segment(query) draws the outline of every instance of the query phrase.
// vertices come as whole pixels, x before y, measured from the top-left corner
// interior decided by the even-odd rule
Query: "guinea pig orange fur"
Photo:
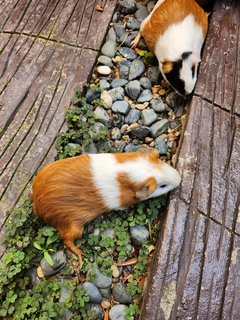
[[[32,186],[33,208],[38,217],[56,228],[63,239],[65,245],[81,259],[81,250],[75,246],[74,240],[82,236],[84,224],[90,221],[102,213],[112,210],[120,210],[132,205],[139,201],[164,194],[178,186],[180,182],[180,177],[176,170],[167,164],[158,159],[159,153],[154,151],[152,152],[142,152],[132,153],[83,155],[71,158],[56,161],[47,165],[41,169],[35,178]]]
[[[159,67],[162,74],[166,81],[180,94],[190,94],[194,88],[197,77],[197,66],[201,59],[201,51],[204,40],[206,36],[208,24],[208,14],[193,0],[159,0],[150,14],[142,23],[138,34],[132,43],[132,48],[136,47],[142,35],[143,36],[149,49],[155,54],[159,62]]]

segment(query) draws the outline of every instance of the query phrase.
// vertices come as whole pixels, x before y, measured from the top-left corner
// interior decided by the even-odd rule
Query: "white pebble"
[[[112,72],[111,71],[110,67],[106,66],[98,66],[97,68],[97,72],[102,75],[108,75]]]

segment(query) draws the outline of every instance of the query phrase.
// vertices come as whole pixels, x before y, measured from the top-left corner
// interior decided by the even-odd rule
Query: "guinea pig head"
[[[136,198],[142,200],[160,196],[161,195],[165,194],[174,189],[180,184],[181,179],[179,174],[176,169],[172,167],[158,158],[159,154],[158,152],[154,152],[149,155],[150,160],[153,166],[152,173],[152,175],[146,179],[140,184],[139,184],[138,188],[136,192]]]
[[[181,56],[177,61],[171,61],[166,59],[160,63],[160,69],[162,74],[165,79],[179,94],[183,95],[187,95],[191,94],[195,86],[197,78],[197,73],[198,65],[201,60],[200,57],[200,53],[194,52],[184,52]]]

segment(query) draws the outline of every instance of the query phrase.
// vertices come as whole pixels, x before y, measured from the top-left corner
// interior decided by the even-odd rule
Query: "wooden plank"
[[[66,0],[54,1],[40,0],[36,1],[28,0],[22,0],[19,5],[17,0],[15,0],[15,6],[10,6],[6,13],[2,12],[3,17],[1,29],[5,32],[15,32],[27,35],[42,37],[54,41],[63,42],[74,46],[90,48],[97,50],[100,46],[104,38],[107,28],[106,21],[110,21],[112,15],[116,4],[118,0],[96,0],[92,1],[84,0]],[[100,3],[103,8],[103,12],[96,11],[96,5]]]
[[[223,1],[217,1],[212,14],[207,38],[197,84],[195,90],[196,94],[211,101],[227,110],[231,110],[232,113],[240,114],[240,39],[240,19],[239,0],[225,0]]]

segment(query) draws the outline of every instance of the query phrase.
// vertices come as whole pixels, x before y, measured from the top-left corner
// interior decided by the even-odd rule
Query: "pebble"
[[[148,229],[144,226],[136,225],[137,226],[130,227],[130,236],[133,243],[133,244],[137,245],[141,245],[142,243],[143,242],[149,239],[149,233]]]
[[[166,106],[161,98],[157,98],[159,99],[155,99],[151,100],[150,104],[151,108],[152,108],[157,112],[162,112],[166,110]]]
[[[114,24],[114,28],[117,38],[121,38],[122,35],[125,35],[125,30],[124,26],[122,22],[118,22]]]
[[[111,305],[111,303],[110,302],[106,300],[102,300],[101,305],[103,309],[108,309]]]
[[[105,90],[109,89],[111,85],[110,84],[107,80],[103,79],[101,79],[99,83],[100,88],[104,90]]]
[[[102,320],[104,316],[104,314],[103,310],[100,305],[96,304],[89,304],[89,306],[88,307],[90,311],[93,311],[93,314],[91,318],[93,320]]]
[[[95,116],[98,121],[109,127],[110,125],[110,120],[109,116],[105,110],[101,107],[98,106],[94,111]]]
[[[135,109],[131,109],[130,111],[125,118],[125,123],[127,124],[131,124],[135,123],[140,119],[141,115],[141,111]]]
[[[121,36],[120,40],[121,44],[122,42],[124,46],[129,47],[131,46],[131,43],[136,36],[137,36],[138,32],[136,31],[132,31],[131,33],[127,33]]]
[[[48,277],[56,274],[62,270],[66,265],[67,264],[67,260],[65,255],[63,251],[59,251],[51,255],[53,262],[53,266],[50,266],[44,257],[40,263],[44,276]]]
[[[97,68],[97,72],[101,75],[105,75],[105,76],[110,74],[111,72],[111,68],[107,66],[98,66]]]
[[[116,42],[111,40],[107,40],[104,44],[101,49],[101,53],[106,56],[112,58],[115,56],[116,48]]]
[[[139,127],[139,124],[138,123],[134,123],[130,125],[129,128],[129,129],[133,129]]]
[[[151,126],[151,132],[153,137],[155,138],[159,136],[159,135],[163,133],[168,129],[169,121],[167,119],[163,119],[155,123]]]
[[[142,139],[146,138],[149,134],[150,136],[151,131],[149,127],[143,126],[142,125],[138,127],[131,130],[131,135],[137,138]]]
[[[109,108],[112,106],[113,100],[111,95],[110,95],[108,91],[104,90],[101,94],[101,98],[103,102],[104,107],[108,109]]]
[[[141,24],[142,22],[149,14],[149,13],[146,7],[144,6],[140,6],[142,7],[138,9],[135,13],[135,17]]]
[[[93,283],[86,281],[83,285],[83,287],[88,295],[89,297],[89,301],[93,303],[100,303],[102,299],[101,292],[100,294],[99,290]]]
[[[143,90],[139,97],[138,96],[137,102],[141,103],[151,101],[152,97],[152,94],[150,90],[148,89],[144,89],[146,90]]]
[[[114,23],[119,21],[120,17],[120,12],[116,11],[113,16],[112,21]]]
[[[138,143],[130,143],[126,145],[124,149],[125,152],[133,152],[138,151],[138,149],[142,146]]]
[[[129,70],[129,75],[128,77],[130,81],[133,80],[134,80],[140,77],[145,71],[145,67],[144,63],[140,60],[139,59],[135,59],[132,63]]]
[[[120,78],[128,80],[129,71],[131,63],[130,61],[126,60],[125,60],[119,63],[119,72]]]
[[[114,79],[111,84],[111,87],[114,88],[121,87],[125,86],[128,82],[128,80],[126,79]]]
[[[98,63],[104,65],[105,65],[111,68],[112,67],[113,67],[112,59],[110,57],[102,55],[100,55],[97,60]]]
[[[118,100],[123,100],[124,98],[124,89],[121,87],[117,87],[119,88],[114,88],[108,91],[108,92],[112,98],[113,102],[114,102]]]
[[[112,111],[117,113],[121,113],[121,114],[125,115],[129,112],[130,108],[129,103],[126,101],[117,101],[113,103],[112,107]]]
[[[125,92],[126,92],[128,96],[134,100],[136,100],[137,99],[139,95],[141,90],[140,83],[140,82],[136,80],[132,80],[134,81],[131,81],[127,84],[125,88]]]
[[[129,126],[128,124],[124,124],[121,128],[121,133],[124,134],[127,130]]]
[[[170,107],[175,109],[176,108],[184,106],[184,98],[175,92],[174,91],[172,92],[166,97],[166,101],[167,103]]]
[[[121,139],[121,132],[119,128],[116,127],[112,129],[111,133],[111,137],[113,140],[117,140]]]
[[[152,86],[151,81],[146,77],[142,77],[140,80],[140,84],[144,89],[148,89],[151,90]]]
[[[112,114],[113,125],[116,127],[121,128],[124,123],[124,116],[119,114]]]
[[[72,293],[67,287],[63,285],[61,288],[59,300],[60,303],[65,301],[66,299],[70,299],[70,298],[72,294]]]
[[[142,104],[138,104],[134,105],[135,108],[139,110],[143,110],[147,108],[148,106],[148,102],[146,102]]]
[[[109,314],[109,319],[112,320],[125,320],[126,314],[126,310],[127,306],[123,304],[117,304],[119,305],[115,305],[110,309]]]
[[[159,78],[160,74],[159,67],[157,66],[150,66],[149,68],[148,66],[147,72],[147,76],[151,82],[153,86],[154,85],[155,85],[159,83]]]
[[[116,265],[112,265],[111,268],[112,272],[112,276],[115,278],[118,278],[120,274],[118,267]]]
[[[159,93],[160,96],[164,96],[166,94],[166,90],[164,89],[160,89],[158,93]]]
[[[131,295],[127,293],[125,288],[122,283],[117,283],[113,288],[113,296],[115,301],[125,304],[130,304],[132,300],[132,299]]]
[[[107,228],[109,229],[105,229],[103,232],[103,235],[107,236],[112,239],[116,238],[115,237],[115,233],[114,228]]]
[[[101,92],[100,94],[99,90],[95,90],[95,89],[90,87],[87,91],[85,96],[88,103],[92,103],[95,100],[100,98]]]
[[[112,277],[107,276],[100,272],[98,268],[93,268],[88,271],[87,276],[91,282],[95,284],[98,288],[105,288],[109,287],[112,283]]]
[[[38,269],[34,268],[32,269],[28,272],[30,283],[31,288],[32,288],[36,285],[40,283],[42,281],[39,278],[37,274],[37,270]]]
[[[99,290],[103,298],[110,300],[111,298],[111,286],[106,287],[108,288],[99,288]]]
[[[159,149],[160,154],[162,155],[166,155],[168,147],[167,146],[167,145],[162,137],[158,137],[155,141],[155,147],[158,151]]]
[[[134,0],[120,0],[118,5],[119,7],[119,11],[122,13],[129,14],[136,13],[134,12],[138,9],[137,8],[136,4]]]
[[[125,58],[128,60],[134,60],[137,56],[137,55],[133,49],[126,47],[122,47],[118,49],[119,53]]]
[[[128,20],[126,25],[127,27],[128,28],[132,30],[139,30],[140,26],[140,22],[135,18],[134,17],[130,17]]]
[[[157,115],[154,110],[150,109],[146,109],[142,111],[141,117],[143,121],[143,124],[147,126],[148,126],[156,121],[158,116]]]
[[[93,125],[93,126],[90,127],[90,131],[92,132],[92,138],[94,142],[97,142],[98,140],[99,131],[100,133],[104,128],[105,130],[105,125],[103,123],[99,122],[95,122]]]

